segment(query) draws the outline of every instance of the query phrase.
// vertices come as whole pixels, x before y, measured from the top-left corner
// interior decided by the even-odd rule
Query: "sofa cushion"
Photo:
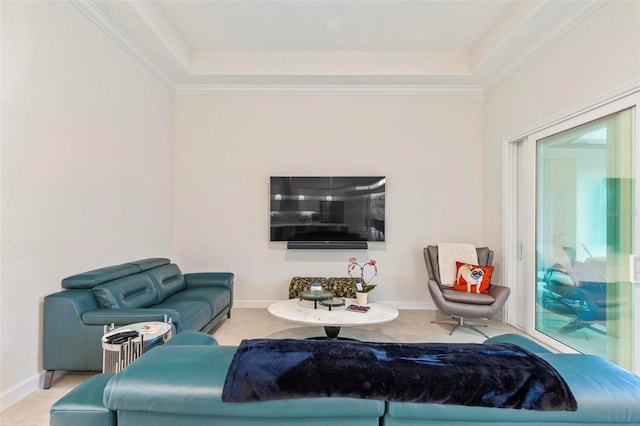
[[[236,347],[226,346],[165,346],[150,351],[123,370],[110,381],[105,389],[104,401],[107,408],[119,411],[119,416],[143,411],[152,413],[181,414],[182,420],[173,424],[186,424],[190,418],[196,420],[198,416],[216,416],[221,424],[260,424],[259,419],[277,419],[278,424],[342,424],[338,422],[328,422],[326,418],[374,418],[377,426],[379,417],[383,415],[385,405],[383,401],[349,398],[313,398],[293,400],[266,401],[255,403],[222,403],[221,395],[228,368],[236,351]],[[210,419],[206,424],[219,424]]]
[[[148,270],[147,272],[152,278],[158,289],[158,304],[170,296],[186,288],[185,280],[178,266],[174,264],[169,264],[161,266]]]
[[[356,298],[355,290],[350,286],[363,280],[358,277],[332,277],[328,278],[320,277],[292,277],[289,287],[289,298],[291,299],[299,297],[299,291],[309,291],[312,284],[318,282],[320,283],[324,291],[332,292],[337,297],[345,297]]]
[[[191,330],[186,330],[176,334],[174,337],[173,337],[165,342],[163,346],[202,346],[200,345],[209,346],[218,346],[219,344],[217,340],[212,336],[208,334]]]
[[[208,302],[200,301],[181,300],[180,296],[181,292],[152,307],[158,308],[172,309],[180,313],[180,321],[176,326],[178,332],[185,330],[190,330],[199,331],[213,319],[213,313],[211,307]]]
[[[101,268],[85,272],[62,279],[62,287],[66,289],[90,289],[100,284],[111,281],[130,275],[138,273],[140,270],[139,266],[132,264],[125,264]]]
[[[103,308],[113,308],[117,309],[124,308],[145,308],[157,303],[158,299],[158,291],[156,286],[149,275],[145,273],[140,273],[129,276],[110,282],[98,285],[92,289],[97,301],[98,305]]]
[[[214,314],[221,312],[230,305],[230,295],[229,291],[221,287],[203,287],[201,288],[187,289],[173,295],[165,301],[169,303],[194,301],[195,302],[203,302],[208,304]]]
[[[592,424],[640,424],[640,405],[637,400],[640,393],[640,378],[608,361],[593,355],[539,353],[540,357],[551,364],[557,370],[567,383],[577,401],[578,411],[542,411],[503,409],[486,407],[459,406],[438,404],[400,403],[388,402],[388,414],[384,424],[421,425],[428,421],[434,424],[462,424],[466,423],[477,424],[479,418],[488,425],[503,423],[525,425],[530,423],[538,425],[547,424],[587,425]]]
[[[469,304],[485,305],[489,305],[495,303],[495,298],[489,294],[475,293],[470,293],[465,291],[461,291],[455,290],[451,288],[443,287],[442,290],[442,294],[445,299],[452,302],[457,302]]]
[[[73,275],[62,280],[62,287],[68,289],[90,289],[97,285],[131,275],[159,266],[170,263],[170,260],[165,258],[148,258],[135,261],[101,268]]]
[[[327,290],[331,292],[337,297],[341,297],[356,298],[356,292],[354,288],[352,288],[352,284],[360,283],[363,282],[362,278],[356,277],[329,277],[328,280]]]

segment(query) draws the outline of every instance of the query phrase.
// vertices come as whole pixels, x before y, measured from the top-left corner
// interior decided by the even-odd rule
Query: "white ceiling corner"
[[[174,0],[152,1],[69,0],[119,45],[166,85],[178,93],[419,93],[476,95],[500,81],[603,4],[606,0],[220,0]]]

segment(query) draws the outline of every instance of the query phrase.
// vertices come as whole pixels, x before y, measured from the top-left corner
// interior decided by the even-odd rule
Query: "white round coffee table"
[[[341,327],[363,326],[386,323],[398,318],[399,313],[397,309],[382,304],[368,303],[369,310],[365,313],[349,311],[346,309],[351,305],[356,305],[356,300],[347,298],[344,306],[334,307],[330,310],[326,307],[319,305],[315,310],[313,301],[308,301],[296,299],[292,299],[281,301],[274,303],[268,307],[269,313],[279,318],[296,323],[316,325],[323,325],[328,338],[337,338],[340,331]]]

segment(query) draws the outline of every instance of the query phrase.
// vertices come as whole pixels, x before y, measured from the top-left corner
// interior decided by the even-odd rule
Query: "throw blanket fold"
[[[470,264],[478,264],[478,258],[475,246],[471,244],[461,243],[438,243],[438,263],[440,274],[441,284],[447,286],[451,287],[456,279],[457,270],[456,265],[457,261]]]
[[[341,397],[364,398],[388,401],[432,403],[550,411],[555,410],[576,411],[577,404],[568,386],[556,370],[544,360],[518,346],[506,343],[490,344],[455,344],[435,343],[415,344],[281,339],[254,339],[241,342],[229,368],[222,393],[222,400],[226,402],[242,402],[311,397]]]

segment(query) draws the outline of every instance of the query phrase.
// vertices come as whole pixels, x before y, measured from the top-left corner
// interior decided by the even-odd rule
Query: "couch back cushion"
[[[159,266],[166,265],[170,263],[170,259],[166,258],[145,258],[147,259],[136,260],[138,261],[127,262],[126,265],[134,265],[139,267],[139,271],[145,271]]]
[[[158,303],[158,290],[151,278],[147,273],[140,273],[95,286],[92,290],[98,303],[101,308],[114,308],[118,309],[125,308],[144,308]]]
[[[130,275],[138,273],[140,270],[140,266],[133,264],[123,264],[121,265],[117,265],[105,267],[85,272],[62,279],[62,287],[66,289],[90,289],[97,285],[124,277]]]
[[[139,260],[101,268],[85,272],[62,279],[62,287],[66,289],[90,289],[97,285],[111,281],[143,271],[163,265],[169,264],[170,260],[166,258],[148,258]]]
[[[152,279],[158,290],[158,303],[162,302],[166,298],[186,288],[186,284],[183,276],[179,268],[176,264],[168,264],[145,271]]]

